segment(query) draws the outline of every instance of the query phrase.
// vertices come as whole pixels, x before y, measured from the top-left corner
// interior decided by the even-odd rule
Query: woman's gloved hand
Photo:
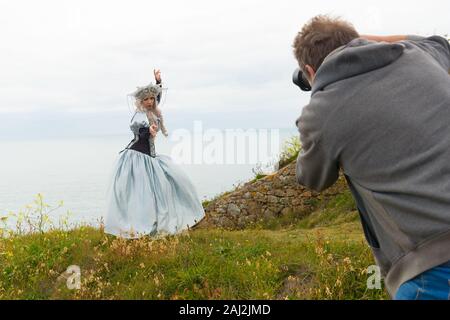
[[[158,126],[156,124],[152,124],[149,128],[150,133],[153,138],[155,138],[157,133]]]

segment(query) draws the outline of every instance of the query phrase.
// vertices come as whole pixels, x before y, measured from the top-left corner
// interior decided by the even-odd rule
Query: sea
[[[39,210],[41,200],[47,206],[43,208],[54,222],[64,216],[70,224],[79,224],[98,225],[105,218],[106,192],[120,151],[130,142],[132,137],[128,134],[122,135],[104,135],[81,137],[51,138],[27,140],[21,139],[0,140],[0,220],[6,228],[14,228],[17,221],[6,217],[16,216],[21,213]],[[225,143],[226,135],[215,132],[216,141],[212,142],[213,133],[208,139],[203,136],[197,140],[201,142],[204,152],[211,151],[211,145],[207,148],[209,139],[211,143],[224,143],[224,152],[208,156],[193,157],[180,156],[181,138],[159,136],[156,140],[156,153],[168,155],[186,172],[195,187],[200,201],[207,200],[232,189],[254,177],[256,173],[270,173],[276,169],[275,163],[283,144],[297,137],[297,131],[290,129],[270,129],[258,137],[267,138],[267,133],[277,141],[278,148],[271,148],[265,155],[252,160],[249,155],[254,149],[255,141],[248,140],[244,147],[248,155],[238,160],[239,146],[233,146],[237,143]],[[236,160],[225,159],[231,148],[235,148]],[[191,144],[196,138],[194,132],[189,140]]]

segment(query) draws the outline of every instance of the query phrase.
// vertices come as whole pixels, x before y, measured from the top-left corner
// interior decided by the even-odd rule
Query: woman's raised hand
[[[161,72],[158,68],[157,70],[155,69],[154,69],[154,75],[156,82],[161,82]]]

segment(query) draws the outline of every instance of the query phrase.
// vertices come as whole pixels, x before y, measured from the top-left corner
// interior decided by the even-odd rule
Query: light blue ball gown
[[[113,172],[107,193],[107,209],[105,223],[105,233],[128,238],[137,238],[144,235],[152,235],[174,234],[191,227],[198,223],[206,215],[193,185],[188,177],[177,164],[173,162],[169,156],[155,153],[154,140],[149,133],[150,122],[144,112],[136,111],[131,122],[130,127],[135,137],[126,148],[121,152]]]

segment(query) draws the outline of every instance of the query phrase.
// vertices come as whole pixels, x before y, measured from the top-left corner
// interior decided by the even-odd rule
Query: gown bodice
[[[148,155],[152,157],[156,157],[154,138],[150,134],[149,130],[150,126],[149,120],[145,112],[137,111],[131,119],[130,128],[134,135],[133,139],[128,145],[125,149],[131,149]],[[159,118],[156,118],[157,126],[159,131]]]

